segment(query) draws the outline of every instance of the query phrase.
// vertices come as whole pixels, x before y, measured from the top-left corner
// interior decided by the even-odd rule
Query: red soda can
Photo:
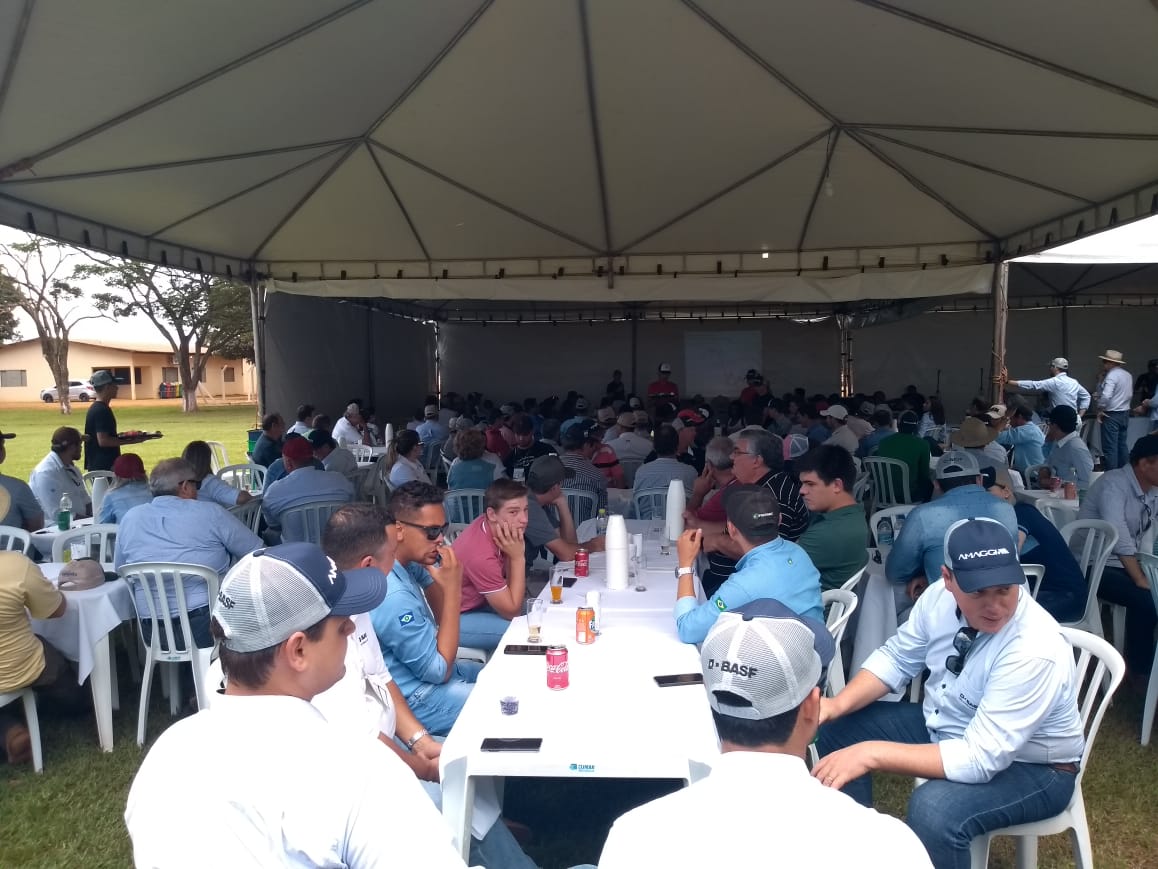
[[[577,577],[585,577],[589,576],[589,554],[587,550],[583,548],[578,548],[575,553],[575,573]]]
[[[576,627],[575,629],[576,641],[581,644],[590,644],[595,641],[594,622],[595,616],[594,609],[590,607],[584,606],[578,608],[576,614]]]
[[[569,687],[569,670],[568,651],[566,647],[561,645],[547,647],[546,657],[547,687],[552,690],[561,690]]]

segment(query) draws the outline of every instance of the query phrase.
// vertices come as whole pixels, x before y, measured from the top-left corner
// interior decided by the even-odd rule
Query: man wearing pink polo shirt
[[[452,546],[463,568],[462,596],[460,624],[460,645],[494,651],[512,620],[523,612],[526,589],[526,567],[524,533],[528,523],[528,491],[524,484],[502,477],[490,485],[485,492],[485,511],[460,534]]]

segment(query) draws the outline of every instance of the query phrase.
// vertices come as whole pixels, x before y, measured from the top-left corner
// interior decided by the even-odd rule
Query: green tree
[[[15,311],[19,304],[19,293],[10,277],[0,270],[0,344],[6,344],[20,339],[19,332]]]
[[[92,295],[97,309],[119,317],[141,314],[150,320],[171,346],[177,361],[185,412],[197,412],[197,387],[204,381],[206,365],[211,354],[231,358],[253,358],[252,322],[248,287],[219,278],[166,268],[151,264],[88,253],[91,262],[75,267],[74,278],[100,278],[111,291]]]

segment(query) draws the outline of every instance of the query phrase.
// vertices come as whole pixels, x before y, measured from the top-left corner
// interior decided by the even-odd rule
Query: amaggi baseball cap
[[[1003,524],[990,518],[982,517],[957,520],[946,531],[944,542],[946,565],[953,573],[956,583],[964,593],[973,593],[990,587],[1017,585],[1025,582],[1025,573],[1018,559],[1016,543]]]
[[[223,628],[225,647],[236,652],[253,652],[279,645],[295,633],[315,625],[328,616],[350,616],[371,611],[385,599],[388,579],[377,567],[343,571],[317,545],[309,543],[288,543],[273,547],[259,549],[243,557],[223,578],[213,608],[213,616]]]
[[[978,460],[974,455],[963,450],[949,450],[942,455],[936,469],[936,479],[940,480],[967,477],[977,477],[982,475]]]
[[[814,619],[797,615],[777,600],[759,599],[735,610],[720,613],[704,641],[701,651],[702,671],[710,705],[719,714],[741,719],[756,720],[770,718],[797,708],[821,682],[835,652],[835,644],[824,624]]]

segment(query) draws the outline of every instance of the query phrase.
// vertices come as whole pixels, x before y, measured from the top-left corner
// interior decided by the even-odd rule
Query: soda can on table
[[[592,630],[597,636],[601,631],[601,625],[602,621],[601,614],[601,593],[597,590],[593,590],[586,593],[586,606],[594,611],[594,616]]]
[[[593,608],[586,606],[582,606],[577,609],[576,616],[576,626],[575,631],[576,641],[581,644],[592,644],[595,640],[595,612]]]
[[[589,554],[587,550],[583,548],[578,548],[575,553],[575,575],[578,577],[589,577]]]
[[[1072,500],[1076,500],[1078,496],[1076,483],[1068,479],[1064,484],[1063,493],[1065,499]]]
[[[569,666],[568,651],[566,646],[556,645],[547,647],[546,656],[547,687],[552,690],[561,690],[569,687]]]

